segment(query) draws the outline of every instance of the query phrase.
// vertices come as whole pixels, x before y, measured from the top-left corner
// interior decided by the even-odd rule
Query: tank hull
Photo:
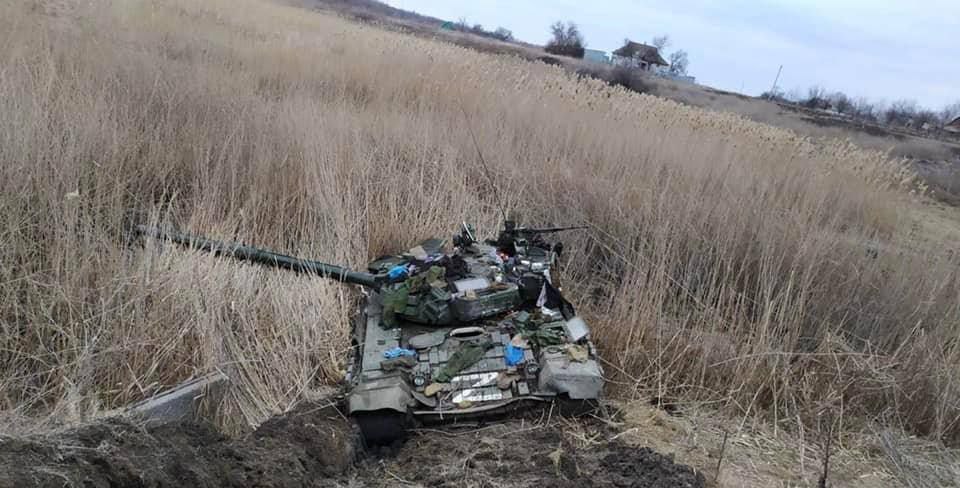
[[[472,323],[469,327],[437,326],[401,322],[394,327],[383,327],[381,298],[376,292],[366,296],[354,328],[355,348],[348,377],[347,410],[358,422],[368,444],[391,443],[408,428],[416,425],[488,420],[544,408],[553,408],[557,411],[576,412],[595,405],[602,393],[603,373],[592,343],[584,337],[571,337],[565,333],[557,345],[522,344],[522,358],[509,358],[508,350],[521,334],[517,332],[516,316],[525,310],[509,310]],[[484,352],[448,368],[461,351],[484,343]],[[387,356],[398,349],[411,351],[416,354],[399,366]],[[581,322],[578,318],[567,319],[548,317],[549,327]],[[570,347],[576,348],[578,354],[571,353]]]

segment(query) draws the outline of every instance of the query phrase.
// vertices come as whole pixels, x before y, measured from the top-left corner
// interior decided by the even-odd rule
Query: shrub
[[[514,39],[512,31],[502,27],[499,27],[493,32],[492,37],[505,42],[513,41]]]
[[[654,86],[650,81],[646,74],[639,70],[621,66],[608,66],[590,65],[581,67],[576,71],[579,76],[599,80],[604,82],[611,86],[618,86],[639,93],[654,93]]]
[[[585,51],[585,45],[583,37],[575,23],[569,21],[566,25],[562,22],[558,21],[551,26],[552,38],[545,47],[545,51],[552,54],[578,58],[583,58]]]

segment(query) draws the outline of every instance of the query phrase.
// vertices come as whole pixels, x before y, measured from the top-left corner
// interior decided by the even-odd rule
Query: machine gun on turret
[[[533,228],[519,227],[514,220],[505,220],[504,227],[499,234],[496,240],[490,241],[490,243],[496,245],[499,250],[509,256],[512,256],[518,253],[522,253],[531,246],[545,248],[550,246],[542,239],[543,235],[564,231],[586,229],[586,226],[551,227],[545,228]],[[562,243],[557,242],[552,249],[557,255],[561,254],[563,248]]]

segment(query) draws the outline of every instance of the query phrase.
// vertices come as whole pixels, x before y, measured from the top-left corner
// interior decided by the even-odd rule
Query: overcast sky
[[[555,20],[573,20],[580,26],[589,48],[611,51],[619,47],[625,37],[648,43],[654,35],[669,34],[672,42],[666,53],[682,48],[689,53],[690,72],[701,83],[723,89],[757,95],[771,87],[779,65],[784,66],[779,86],[786,91],[817,85],[876,100],[912,99],[935,110],[960,99],[960,0],[699,0],[386,0],[393,6],[448,20],[466,19],[472,24],[479,23],[489,30],[499,26],[507,27],[518,39],[542,45],[548,40],[548,26]]]

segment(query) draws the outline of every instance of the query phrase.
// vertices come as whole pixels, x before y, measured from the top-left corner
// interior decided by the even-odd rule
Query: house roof
[[[612,54],[623,57],[636,57],[649,63],[664,66],[668,65],[667,61],[660,55],[659,51],[656,47],[640,43],[630,41],[622,47],[614,51]]]
[[[960,128],[960,117],[958,117],[946,125],[949,127],[956,127]]]

